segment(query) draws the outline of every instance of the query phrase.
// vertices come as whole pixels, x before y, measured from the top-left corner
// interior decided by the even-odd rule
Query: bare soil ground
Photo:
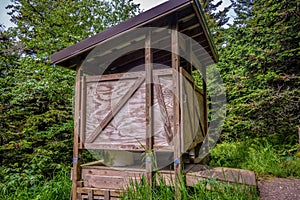
[[[260,194],[260,199],[263,200],[300,200],[300,179],[277,178],[276,178],[266,178],[258,181],[258,186]]]

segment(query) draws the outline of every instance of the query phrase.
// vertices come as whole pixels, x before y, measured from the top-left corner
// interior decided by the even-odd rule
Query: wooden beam
[[[84,146],[83,144],[85,139],[86,125],[86,100],[87,96],[86,87],[86,76],[82,76],[81,79],[81,101],[80,118],[80,141],[79,148],[82,149],[84,148]]]
[[[104,194],[104,200],[110,200],[110,191],[108,190],[106,190]]]
[[[118,80],[135,79],[142,77],[145,77],[144,72],[132,72],[130,73],[121,73],[105,75],[93,76],[88,76],[86,77],[86,81],[87,83],[91,83],[95,82],[97,83],[107,81]]]
[[[183,78],[184,78],[182,74],[182,67],[179,68],[180,72],[179,79],[180,93],[179,91],[180,97],[180,101],[179,99],[180,107],[180,133],[181,131],[180,138],[181,142],[182,140],[182,145],[180,147],[181,152],[184,152],[184,138],[183,138],[185,133],[184,130],[184,103],[185,99],[184,82]],[[173,143],[176,144],[178,143]],[[180,155],[181,157],[181,154]]]
[[[143,152],[145,151],[145,147],[141,146],[141,145],[136,143],[130,144],[120,144],[94,143],[84,143],[84,145],[85,149],[96,150],[102,149],[103,150],[113,150],[126,151],[139,152]],[[154,145],[153,148],[156,151],[172,152],[174,151],[174,147],[170,145],[171,146],[164,146]]]
[[[79,151],[79,142],[80,118],[80,108],[81,102],[80,104],[81,80],[81,71],[79,66],[76,70],[76,76],[75,95],[75,105],[74,124],[74,135],[73,154],[73,168],[72,173],[73,171],[72,178],[72,200],[77,200],[77,182],[80,178],[80,170]]]
[[[190,14],[184,17],[179,19],[179,21],[178,19],[179,23],[183,22],[183,23],[190,20],[190,19],[195,17],[195,14],[193,13],[191,14]]]
[[[204,134],[207,135],[208,127],[208,108],[207,101],[208,103],[207,98],[208,98],[207,93],[207,85],[206,81],[207,83],[206,67],[204,67],[206,66],[202,67],[202,74],[203,80],[202,78],[203,86],[203,97],[204,95],[203,99],[204,115]]]
[[[174,71],[173,76],[173,98],[174,126],[174,132],[173,130],[174,136],[174,170],[177,178],[181,176],[182,161],[181,156],[180,126],[180,113],[179,96],[180,98],[179,89],[179,65],[180,61],[179,52],[179,43],[177,15],[173,19],[171,27],[172,27],[171,39],[172,49],[172,67]]]
[[[153,95],[153,58],[151,48],[151,32],[148,32],[146,36],[145,45],[145,65],[146,87],[146,172],[147,172],[146,176],[149,184],[152,186],[153,168],[153,151],[152,153],[153,147]]]

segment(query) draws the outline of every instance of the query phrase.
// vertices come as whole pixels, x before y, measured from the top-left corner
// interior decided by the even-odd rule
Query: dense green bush
[[[48,179],[48,181],[35,180],[34,184],[29,186],[21,180],[17,180],[17,177],[10,177],[10,179],[16,178],[15,181],[19,183],[11,184],[13,180],[7,181],[4,183],[0,183],[0,199],[11,200],[26,200],[30,199],[37,200],[66,200],[70,199],[71,181],[69,175],[69,169],[61,169]],[[12,191],[12,186],[14,188]]]
[[[4,30],[0,24],[0,138],[0,184],[7,185],[6,189],[12,192],[24,187],[30,187],[50,178],[55,170],[60,170],[72,164],[73,118],[73,103],[75,72],[49,63],[49,56],[54,53],[131,17],[139,12],[139,7],[130,0],[101,1],[93,0],[58,1],[54,0],[45,1],[35,0],[12,0],[9,7],[11,19],[17,26]]]
[[[300,160],[295,154],[298,146],[291,147],[283,150],[281,147],[277,148],[272,145],[266,140],[246,140],[248,141],[230,143],[226,142],[218,145],[212,150],[211,154],[211,158],[210,165],[214,166],[231,167],[236,168],[247,169],[255,171],[257,175],[261,176],[266,175],[271,175],[281,177],[300,177]]]

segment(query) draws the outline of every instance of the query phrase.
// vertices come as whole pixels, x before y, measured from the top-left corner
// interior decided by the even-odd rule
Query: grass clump
[[[151,187],[143,176],[139,182],[135,181],[131,181],[131,182],[121,197],[122,200],[159,200],[173,200],[177,199],[186,200],[209,200],[213,199],[220,200],[247,200],[249,199],[254,200],[259,199],[256,189],[251,187],[233,185],[228,183],[224,183],[218,182],[214,179],[208,179],[201,181],[193,187],[189,187],[184,184],[184,178],[181,178],[181,181],[175,181],[171,180],[171,186],[169,186],[163,178],[158,174],[158,178],[155,184]]]
[[[262,176],[270,175],[280,177],[300,177],[300,160],[294,153],[294,149],[296,150],[298,148],[289,148],[290,150],[285,149],[281,148],[277,148],[273,146],[266,140],[253,140],[249,141],[237,142],[229,143],[225,142],[216,146],[211,153],[211,160],[210,165],[213,166],[231,167],[236,168],[246,169],[255,171],[257,175]]]
[[[69,174],[68,172],[59,172],[54,175],[51,180],[47,181],[41,181],[29,187],[26,185],[23,186],[22,183],[19,183],[18,187],[14,188],[15,189],[9,188],[8,188],[6,184],[2,183],[0,183],[0,199],[11,200],[16,200],[14,199],[22,200],[26,200],[30,199],[35,200],[50,200],[48,199],[55,200],[66,200],[70,198],[71,183],[70,179]]]

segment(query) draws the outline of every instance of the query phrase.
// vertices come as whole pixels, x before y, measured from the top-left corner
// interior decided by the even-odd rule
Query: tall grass
[[[16,187],[13,193],[9,192],[12,188],[6,188],[5,184],[1,184],[0,193],[0,199],[11,200],[26,200],[30,199],[35,200],[60,200],[69,199],[70,197],[71,182],[70,180],[69,173],[67,172],[59,172],[54,175],[52,179],[48,181],[41,181],[39,184],[33,185],[30,187],[26,186],[22,187],[22,183],[21,182],[17,188]]]
[[[270,175],[280,177],[300,177],[300,159],[295,156],[294,152],[297,148],[296,147],[287,149],[283,148],[276,148],[269,143],[268,141],[264,140],[252,140],[243,142],[227,143],[225,142],[216,146],[211,153],[211,158],[210,165],[213,166],[231,167],[236,168],[247,169],[255,171],[257,175],[261,176]]]
[[[168,186],[165,180],[158,175],[158,181],[151,188],[145,178],[143,176],[140,182],[132,181],[127,188],[126,192],[124,192],[121,198],[123,200],[173,200],[177,199],[186,200],[210,200],[214,199],[219,200],[247,200],[249,199],[254,200],[259,199],[256,189],[251,187],[233,185],[226,183],[220,183],[213,179],[208,179],[201,181],[193,187],[188,187],[181,181],[174,183],[174,181],[171,181],[173,186]]]

